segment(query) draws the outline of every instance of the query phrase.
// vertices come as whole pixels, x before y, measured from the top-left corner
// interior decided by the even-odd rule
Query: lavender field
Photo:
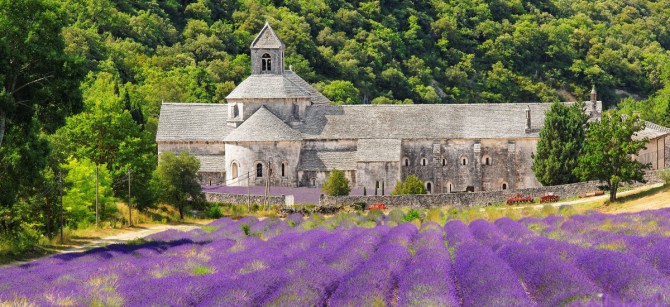
[[[136,244],[108,246],[83,253],[60,254],[19,266],[0,269],[0,305],[35,305],[214,306],[459,306],[670,305],[670,209],[632,214],[608,215],[600,214],[566,217],[553,215],[545,219],[527,218],[517,221],[505,218],[492,222],[477,220],[467,225],[459,221],[449,221],[443,226],[433,222],[424,222],[419,229],[412,223],[402,223],[400,214],[372,215],[343,214],[330,219],[293,215],[284,220],[247,218],[236,221],[224,218],[192,232],[165,231]]]

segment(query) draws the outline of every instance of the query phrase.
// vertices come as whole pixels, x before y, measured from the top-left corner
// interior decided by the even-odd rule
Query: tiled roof
[[[156,141],[221,141],[234,129],[226,125],[227,115],[227,105],[223,104],[180,103],[163,103],[161,107],[157,131]]]
[[[225,155],[195,155],[195,157],[199,159],[200,163],[200,167],[199,172],[225,172]]]
[[[499,138],[518,138],[537,137],[544,122],[544,114],[550,107],[551,103],[509,103],[505,104],[450,104],[428,105],[359,105],[337,106],[312,106],[307,108],[305,124],[297,127],[306,139],[406,139],[465,138],[476,139]],[[526,107],[531,109],[531,132],[526,134]]]
[[[357,162],[375,162],[400,161],[401,151],[401,139],[359,139],[357,143]]]
[[[653,139],[670,134],[670,128],[666,127],[647,121],[645,121],[645,129],[637,133],[634,137],[634,139],[639,140],[644,138]]]
[[[300,163],[297,170],[308,171],[329,171],[333,169],[344,170],[356,170],[356,151],[327,151],[305,150],[301,152],[300,159]]]
[[[330,104],[331,102],[329,99],[315,89],[307,82],[291,70],[286,70],[284,73],[285,77],[287,78],[308,92],[311,96],[311,100],[313,104]]]
[[[266,21],[264,26],[254,40],[251,45],[251,49],[258,49],[262,48],[267,49],[278,49],[283,47],[283,44],[271,27]]]
[[[262,106],[243,123],[224,138],[224,142],[252,142],[275,141],[291,141],[302,140],[301,134],[290,127],[266,108]]]
[[[309,90],[302,87],[288,77],[288,74],[281,75],[271,74],[252,74],[238,85],[225,99],[262,99],[285,98],[311,98]]]

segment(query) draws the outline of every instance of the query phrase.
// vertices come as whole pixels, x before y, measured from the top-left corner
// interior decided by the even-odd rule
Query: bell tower
[[[251,50],[252,74],[269,74],[282,75],[284,72],[284,45],[267,22],[252,43],[250,48]]]

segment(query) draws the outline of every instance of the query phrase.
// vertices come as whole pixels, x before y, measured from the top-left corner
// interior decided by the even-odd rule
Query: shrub
[[[428,221],[434,222],[440,224],[444,224],[445,219],[444,218],[444,214],[440,208],[432,208],[428,210],[427,215],[425,220]]]
[[[421,217],[421,212],[418,210],[414,209],[410,209],[405,215],[403,218],[403,222],[410,222],[416,219],[420,219]]]
[[[577,213],[573,206],[569,205],[561,205],[558,210],[558,214],[564,216],[568,217],[573,215],[577,214]]]
[[[355,202],[353,206],[354,210],[361,211],[365,210],[366,209],[368,205],[367,202]]]
[[[666,185],[670,185],[670,169],[665,169],[657,172],[658,176],[658,177],[663,180]]]
[[[405,182],[398,183],[391,195],[421,194],[426,194],[427,192],[422,181],[415,175],[412,174],[406,177]]]
[[[207,205],[206,212],[206,216],[209,218],[214,219],[218,219],[223,217],[223,213],[221,207],[218,203],[210,203]]]
[[[402,210],[398,209],[394,209],[389,212],[388,217],[389,220],[394,222],[397,224],[398,224],[402,223],[405,216],[404,212]]]
[[[333,169],[330,173],[322,189],[327,195],[332,196],[345,196],[350,194],[349,180],[345,177],[344,172],[336,169]]]
[[[245,223],[244,223],[240,225],[240,229],[243,231],[246,236],[249,236],[250,234],[250,228],[249,224]]]

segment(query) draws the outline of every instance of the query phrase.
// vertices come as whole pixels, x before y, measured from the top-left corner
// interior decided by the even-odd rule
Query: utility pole
[[[62,245],[64,243],[63,234],[63,186],[62,175],[62,171],[63,170],[59,171],[59,184],[60,204],[60,239]]]
[[[128,200],[129,218],[129,225],[131,226],[133,225],[132,218],[132,213],[131,194],[131,171],[132,170],[128,169]]]
[[[96,201],[95,205],[96,215],[96,228],[99,227],[99,166],[96,162]]]
[[[250,212],[250,173],[248,170],[247,177],[247,187],[248,193],[247,198],[248,208],[248,212]]]

